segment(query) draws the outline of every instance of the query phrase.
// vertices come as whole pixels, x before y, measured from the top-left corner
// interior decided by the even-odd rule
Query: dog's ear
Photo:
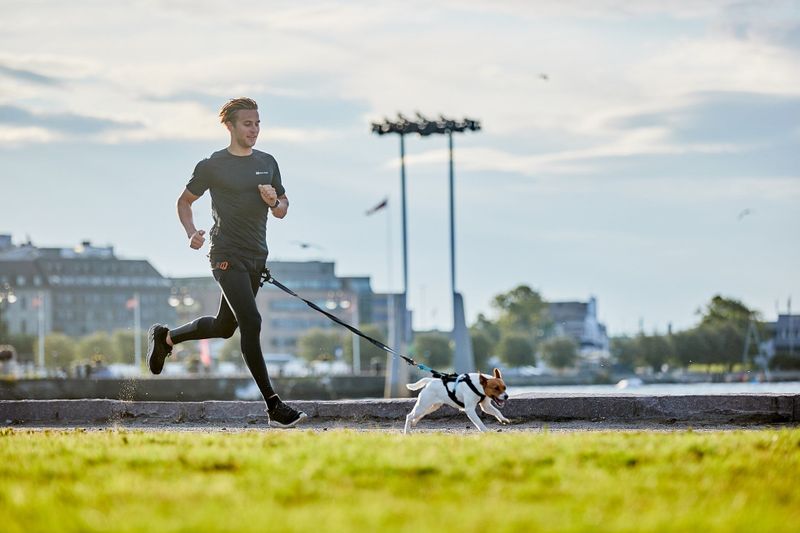
[[[494,368],[493,371],[494,378],[502,379],[502,376],[500,371],[498,368]]]
[[[488,378],[481,373],[479,373],[479,381],[481,386],[485,386],[488,382]]]

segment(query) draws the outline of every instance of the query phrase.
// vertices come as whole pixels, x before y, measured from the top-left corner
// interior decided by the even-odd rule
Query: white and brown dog
[[[425,377],[415,383],[406,385],[409,390],[417,390],[422,389],[412,410],[407,416],[404,430],[405,434],[424,417],[446,404],[466,412],[467,416],[481,432],[488,430],[476,413],[476,408],[479,404],[483,411],[494,416],[500,422],[504,424],[511,423],[498,409],[503,407],[508,398],[506,387],[499,369],[493,368],[493,378],[476,372],[457,376],[452,375],[441,378]]]

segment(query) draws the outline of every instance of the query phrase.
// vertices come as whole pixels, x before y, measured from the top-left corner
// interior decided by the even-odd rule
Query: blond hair
[[[240,110],[257,110],[258,108],[257,103],[252,99],[244,97],[232,99],[222,106],[219,113],[220,121],[222,123],[230,122],[235,123],[236,119],[236,113]]]

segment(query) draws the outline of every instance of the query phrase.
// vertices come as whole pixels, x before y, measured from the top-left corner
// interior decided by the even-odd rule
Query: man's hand
[[[265,184],[259,184],[258,186],[261,197],[264,202],[271,208],[275,205],[278,200],[277,192],[271,185]]]
[[[199,230],[191,235],[189,245],[192,249],[200,249],[203,245],[205,241],[204,234],[205,236],[205,230]]]

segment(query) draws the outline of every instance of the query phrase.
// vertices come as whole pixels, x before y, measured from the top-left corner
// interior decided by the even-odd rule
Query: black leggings
[[[170,331],[170,336],[174,344],[190,340],[213,338],[231,338],[238,325],[241,335],[241,350],[245,361],[261,393],[265,400],[275,394],[264,361],[260,342],[261,316],[257,308],[255,298],[260,286],[260,275],[264,265],[264,259],[244,259],[228,256],[224,258],[212,257],[212,272],[222,291],[219,308],[216,317],[205,316]]]

